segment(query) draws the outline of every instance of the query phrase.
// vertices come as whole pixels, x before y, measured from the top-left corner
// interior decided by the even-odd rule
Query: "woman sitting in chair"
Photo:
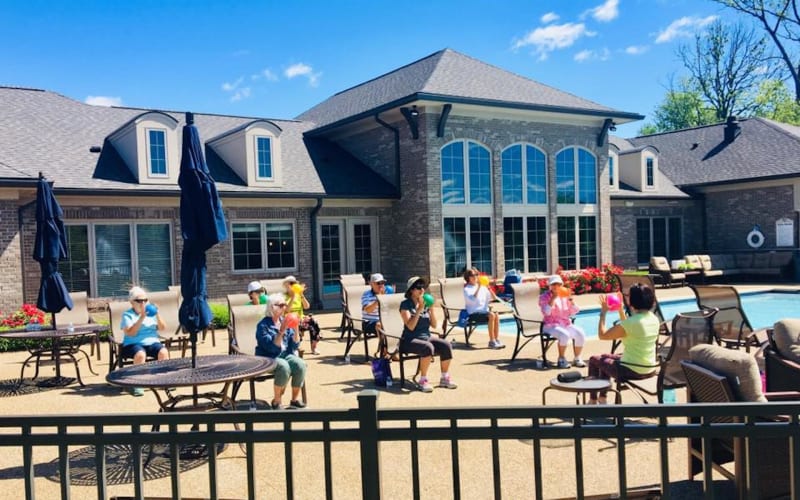
[[[129,299],[132,307],[122,314],[121,327],[125,335],[122,345],[121,356],[125,358],[133,358],[133,364],[143,364],[148,357],[164,360],[168,358],[168,351],[160,341],[158,331],[165,329],[165,324],[160,315],[157,307],[153,304],[148,304],[149,299],[145,290],[135,285],[129,292]],[[135,396],[142,396],[145,391],[141,388],[132,388],[131,393]]]
[[[249,305],[262,305],[266,304],[267,300],[265,289],[259,281],[253,281],[248,284],[247,291],[248,295]]]
[[[655,293],[648,285],[636,284],[629,289],[626,302],[633,315],[627,318],[623,307],[619,307],[620,322],[606,331],[605,326],[605,317],[609,307],[606,294],[599,297],[601,309],[598,328],[598,338],[602,340],[620,339],[624,348],[623,354],[604,354],[590,357],[588,373],[590,377],[607,379],[628,380],[644,379],[653,375],[656,363],[656,340],[659,334],[660,322],[652,310],[655,303]],[[596,393],[590,393],[590,404],[606,404],[606,393],[601,392],[598,400]]]
[[[275,360],[276,366],[273,372],[274,378],[274,395],[270,405],[272,409],[281,409],[282,396],[290,379],[292,383],[290,408],[302,408],[307,405],[298,398],[305,378],[306,364],[302,358],[295,354],[300,343],[298,335],[294,327],[290,328],[286,317],[287,303],[282,293],[276,293],[269,296],[265,316],[258,324],[255,332],[257,343],[255,354]]]
[[[428,282],[416,275],[408,280],[404,299],[400,304],[400,312],[404,325],[400,343],[400,351],[406,353],[412,353],[420,356],[419,365],[420,376],[419,387],[424,392],[433,392],[433,387],[428,380],[427,374],[433,355],[438,354],[441,361],[441,370],[440,387],[454,389],[458,386],[453,382],[448,371],[452,357],[452,348],[450,342],[432,335],[429,329],[437,327],[437,322],[432,302],[427,305],[423,296]]]

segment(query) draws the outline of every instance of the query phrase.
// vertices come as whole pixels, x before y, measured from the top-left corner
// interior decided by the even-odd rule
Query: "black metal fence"
[[[241,447],[242,465],[236,464],[241,490],[233,493],[240,498],[264,498],[258,486],[275,479],[267,470],[279,470],[286,498],[295,498],[299,483],[307,480],[309,468],[322,475],[323,491],[315,491],[314,497],[331,499],[343,483],[365,499],[430,497],[422,485],[424,456],[420,449],[431,442],[444,443],[449,463],[442,464],[436,482],[449,481],[447,496],[462,499],[465,480],[478,474],[497,500],[509,484],[523,480],[534,485],[528,496],[545,499],[543,471],[549,467],[546,444],[556,439],[566,443],[574,458],[574,469],[564,475],[575,479],[562,496],[585,497],[587,469],[584,446],[592,440],[607,440],[616,449],[616,479],[608,478],[607,487],[625,498],[632,487],[628,482],[629,458],[627,447],[630,440],[650,440],[658,451],[649,456],[653,473],[646,482],[666,499],[672,494],[669,462],[687,460],[686,447],[668,446],[677,439],[697,438],[710,449],[714,438],[744,438],[744,444],[756,439],[775,438],[788,440],[792,499],[800,478],[800,403],[655,405],[406,409],[378,409],[377,391],[367,390],[359,393],[357,409],[324,411],[245,411],[193,413],[0,417],[0,448],[3,454],[20,454],[22,465],[16,478],[0,474],[0,484],[5,497],[34,499],[46,479],[58,484],[61,498],[95,496],[100,499],[126,495],[141,499],[150,496],[147,480],[160,478],[170,483],[169,497],[182,498],[180,474],[198,463],[207,468],[207,487],[201,495],[219,499],[221,446]],[[501,442],[513,441],[529,452],[529,477],[505,474],[507,454],[501,453]],[[464,449],[472,442],[488,443],[491,452],[480,471],[464,464]],[[360,450],[360,456],[348,456],[355,473],[334,473],[342,456],[331,449],[342,442]],[[296,470],[296,448],[311,442],[321,447],[319,464],[304,457],[301,470]],[[381,458],[389,443],[401,443],[410,450],[404,460]],[[271,454],[266,465],[255,447],[263,443],[274,443],[283,448],[282,457]],[[408,494],[385,490],[384,482],[390,478],[410,485]],[[742,479],[751,493],[762,479],[746,466]],[[43,450],[58,448],[49,471],[41,465]],[[738,416],[743,423],[712,423],[712,418]],[[785,421],[763,421],[759,415],[790,415]],[[709,458],[702,479],[713,484]],[[709,486],[704,497],[714,498],[715,490]]]

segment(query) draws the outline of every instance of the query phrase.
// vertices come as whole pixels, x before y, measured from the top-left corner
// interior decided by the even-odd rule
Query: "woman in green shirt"
[[[644,379],[652,376],[656,366],[656,342],[659,332],[660,322],[652,311],[655,304],[655,292],[645,284],[634,284],[625,297],[632,315],[627,318],[623,307],[619,308],[620,322],[606,331],[605,318],[609,308],[606,295],[601,295],[600,300],[601,311],[598,328],[598,338],[602,340],[620,339],[624,348],[623,354],[604,354],[590,357],[588,373],[590,377],[607,379],[628,380]],[[590,393],[590,404],[606,404],[606,393],[602,390],[598,399],[596,393]]]

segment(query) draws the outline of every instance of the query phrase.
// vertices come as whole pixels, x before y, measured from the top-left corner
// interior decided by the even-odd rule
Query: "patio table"
[[[80,326],[51,329],[0,332],[0,338],[28,340],[29,357],[23,362],[20,374],[20,384],[24,377],[24,372],[31,360],[35,359],[35,372],[33,378],[37,380],[42,358],[54,360],[56,376],[38,384],[45,386],[64,386],[74,382],[75,378],[61,376],[61,364],[64,359],[72,362],[75,367],[77,380],[81,386],[85,386],[81,378],[78,363],[80,354],[86,358],[89,370],[92,374],[97,375],[91,364],[91,358],[81,347],[89,337],[97,338],[100,332],[106,330],[107,326],[96,324],[89,324]]]

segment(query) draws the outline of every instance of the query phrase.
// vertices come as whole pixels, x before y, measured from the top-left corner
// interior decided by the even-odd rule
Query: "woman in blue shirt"
[[[133,358],[133,364],[143,364],[149,356],[159,360],[168,359],[168,350],[161,344],[158,331],[166,328],[157,308],[154,304],[148,304],[149,300],[146,291],[140,287],[134,285],[129,292],[129,298],[132,308],[122,313],[121,328],[125,335],[122,345],[121,356],[125,358]],[[133,388],[131,391],[134,396],[141,396],[145,391],[141,388]]]
[[[304,381],[306,370],[306,363],[296,353],[300,344],[300,337],[295,328],[289,328],[286,319],[287,303],[282,293],[269,295],[265,316],[258,324],[255,332],[257,343],[255,354],[273,359],[277,363],[273,372],[274,378],[274,395],[270,405],[272,409],[280,409],[282,396],[290,379],[292,386],[290,408],[305,408],[305,403],[298,398]]]

